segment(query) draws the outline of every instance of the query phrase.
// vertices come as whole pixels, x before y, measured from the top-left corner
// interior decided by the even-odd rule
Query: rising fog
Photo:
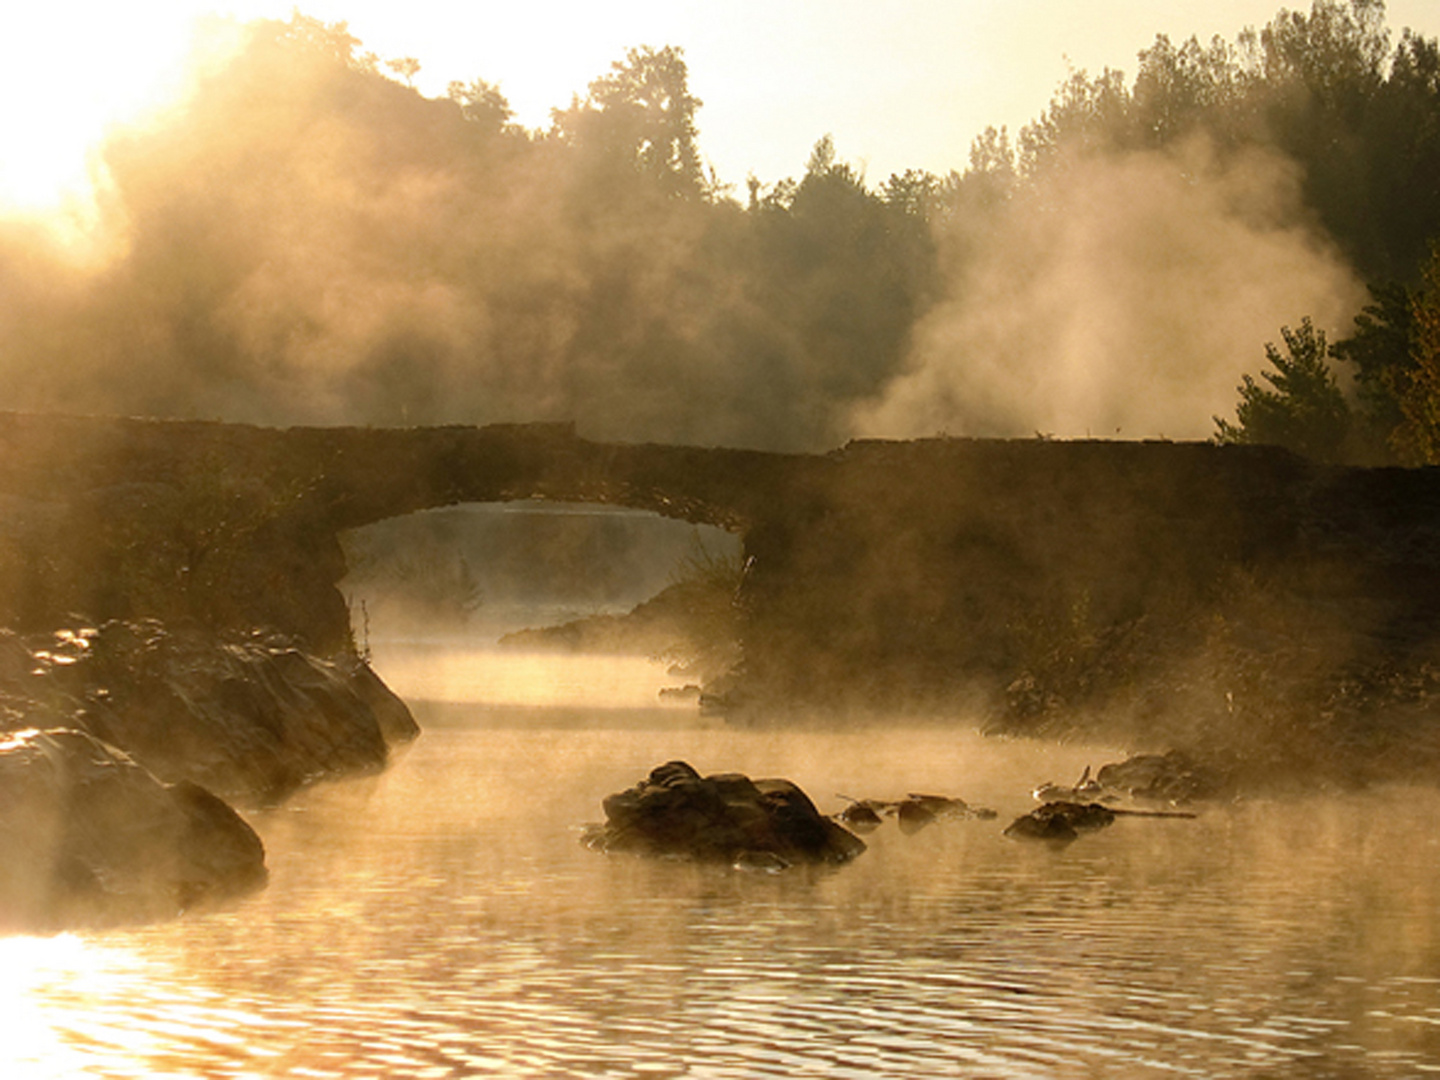
[[[106,179],[84,258],[32,222],[0,221],[0,407],[289,424],[424,424],[573,419],[587,437],[822,451],[857,435],[1207,436],[1234,406],[1239,378],[1264,364],[1264,345],[1306,316],[1337,334],[1360,308],[1384,245],[1344,224],[1402,212],[1361,185],[1317,187],[1327,156],[1290,136],[1334,119],[1320,96],[1291,93],[1314,73],[1226,52],[1221,65],[1261,123],[1211,139],[1233,105],[1166,92],[1192,112],[1184,138],[1071,139],[1064,128],[989,200],[971,197],[980,173],[868,179],[823,138],[798,179],[742,192],[718,188],[700,167],[699,110],[678,49],[635,49],[540,132],[514,126],[502,96],[481,79],[435,101],[399,82],[342,30],[301,17],[247,27],[244,46],[199,76],[186,99],[144,126],[114,132],[101,150]],[[1146,61],[1184,75],[1216,57],[1172,50]],[[1393,230],[1413,246],[1425,231],[1407,219]],[[1411,249],[1391,261],[1413,270]]]
[[[1272,150],[1256,149],[1224,160],[1199,136],[1173,149],[1096,155],[1069,153],[979,227],[962,218],[940,242],[956,250],[943,299],[916,326],[910,369],[858,412],[856,426],[866,434],[895,437],[946,433],[984,436],[1135,437],[1207,438],[1213,431],[1212,416],[1233,411],[1238,372],[1253,364],[1257,343],[1275,339],[1278,323],[1310,314],[1319,326],[1343,330],[1366,297],[1361,282],[1303,205],[1298,167]]]

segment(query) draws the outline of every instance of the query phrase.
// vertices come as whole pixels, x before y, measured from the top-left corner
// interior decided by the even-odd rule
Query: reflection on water
[[[319,788],[254,820],[266,841],[272,873],[270,889],[230,911],[136,931],[0,941],[1,1075],[9,1076],[995,1077],[1410,1077],[1440,1070],[1440,875],[1434,830],[1440,799],[1429,790],[1245,806],[1188,821],[1124,820],[1061,851],[1007,841],[1000,831],[1038,780],[1069,777],[1102,752],[991,741],[925,727],[832,734],[735,731],[670,710],[600,712],[580,723],[577,709],[454,707],[416,710],[427,733],[382,776]],[[753,874],[592,854],[575,842],[578,825],[597,816],[600,798],[675,756],[702,769],[791,776],[829,810],[842,805],[835,793],[892,797],[913,789],[954,794],[1001,811],[999,821],[944,822],[907,837],[890,825],[871,835],[868,853],[839,871]]]
[[[484,703],[488,705],[559,706],[582,706],[603,708],[646,708],[658,705],[660,688],[676,685],[679,680],[667,675],[663,664],[640,657],[535,653],[504,649],[473,649],[421,641],[388,641],[375,644],[371,661],[390,687],[405,700],[444,703]]]

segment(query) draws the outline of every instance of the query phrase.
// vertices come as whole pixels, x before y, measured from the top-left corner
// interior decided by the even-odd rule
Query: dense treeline
[[[344,30],[303,17],[251,25],[245,48],[156,126],[114,136],[104,149],[112,257],[84,267],[53,253],[15,222],[0,228],[0,359],[10,408],[210,417],[271,423],[432,423],[575,418],[588,436],[792,449],[825,449],[854,434],[1197,434],[1233,405],[1235,380],[1276,327],[1318,353],[1307,366],[1271,349],[1270,388],[1246,379],[1236,423],[1222,423],[1220,438],[1315,443],[1327,451],[1433,460],[1440,446],[1440,373],[1433,313],[1440,278],[1427,243],[1440,234],[1440,49],[1406,30],[1394,43],[1377,0],[1317,0],[1310,13],[1282,12],[1263,30],[1205,44],[1157,39],[1129,83],[1120,72],[1075,73],[1041,118],[1015,135],[991,129],[974,143],[968,168],[943,177],[910,171],[874,184],[821,138],[799,179],[730,191],[706,171],[684,57],[677,48],[634,48],[539,132],[517,126],[500,90],[480,78],[432,101],[384,72],[414,75],[414,61],[380,62]],[[1318,327],[1346,325],[1364,301],[1363,281],[1374,301],[1332,349]],[[1344,430],[1315,442],[1309,410]],[[1327,359],[1355,376],[1343,392]]]
[[[0,321],[8,405],[283,422],[427,423],[576,418],[590,434],[792,448],[832,445],[847,401],[873,392],[904,357],[906,336],[935,272],[923,218],[868,188],[851,168],[819,153],[804,178],[745,207],[716,189],[700,168],[685,62],[678,49],[635,49],[540,133],[515,126],[503,97],[483,81],[452,87],[450,100],[429,100],[387,76],[344,30],[298,16],[289,22],[256,24],[243,54],[199,86],[183,110],[153,129],[115,138],[106,148],[111,208],[124,231],[125,253],[96,273],[39,261],[28,238],[12,228],[0,244],[7,317]]]

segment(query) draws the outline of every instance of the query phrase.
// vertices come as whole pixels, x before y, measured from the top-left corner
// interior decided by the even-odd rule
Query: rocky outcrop
[[[274,803],[313,781],[383,768],[393,744],[413,737],[419,731],[404,704],[358,659],[322,660],[299,648],[292,639],[261,633],[224,637],[200,627],[167,627],[154,620],[113,621],[94,627],[81,627],[25,638],[0,630],[0,730],[30,727],[75,727],[125,751],[165,782],[193,782],[229,800],[248,805]]]
[[[263,847],[257,835],[228,805],[203,788],[187,781],[166,785],[123,752],[87,734],[63,729],[44,731],[30,729],[0,739],[0,931],[43,931],[77,927],[134,923],[172,917],[189,910],[230,900],[264,885],[266,878]]]
[[[819,813],[806,793],[785,779],[752,779],[734,772],[703,777],[685,762],[673,761],[656,768],[636,786],[604,799],[605,825],[588,828],[582,841],[593,850],[690,859],[753,869],[780,870],[798,864],[842,864],[865,851],[864,841]]]
[[[1136,754],[1122,761],[1103,765],[1093,780],[1100,790],[1142,801],[1182,805],[1224,798],[1231,790],[1231,782],[1225,772],[1215,767],[1198,762],[1184,752],[1174,750],[1161,754]]]

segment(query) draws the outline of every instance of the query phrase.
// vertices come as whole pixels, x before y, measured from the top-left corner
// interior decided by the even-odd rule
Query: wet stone
[[[633,787],[603,799],[606,823],[587,828],[581,842],[593,850],[609,853],[633,853],[662,857],[679,857],[769,872],[800,864],[842,864],[864,852],[866,844],[844,827],[820,814],[807,794],[787,779],[752,779],[736,772],[702,776],[686,762],[672,761],[660,765]]]
[[[235,898],[264,886],[267,877],[262,842],[247,823],[225,802],[193,782],[165,784],[123,752],[81,731],[28,729],[0,739],[0,931],[43,931],[157,921]]]

